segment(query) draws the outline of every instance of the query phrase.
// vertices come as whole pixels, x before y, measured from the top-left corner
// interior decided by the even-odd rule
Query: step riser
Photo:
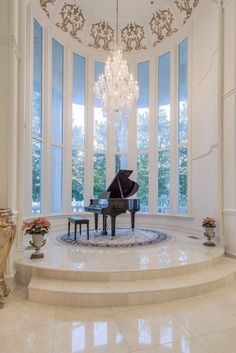
[[[28,285],[30,281],[32,276],[45,278],[49,279],[66,280],[74,281],[99,282],[124,281],[151,280],[151,279],[168,278],[174,276],[183,275],[196,272],[202,270],[209,268],[217,264],[223,258],[223,254],[208,261],[205,261],[194,264],[180,266],[168,268],[163,268],[151,270],[129,271],[124,271],[114,272],[110,271],[102,272],[97,272],[62,270],[46,268],[36,268],[22,264],[17,264],[17,282],[24,285]]]
[[[29,300],[37,303],[67,306],[90,307],[97,307],[126,306],[150,304],[167,301],[182,299],[203,294],[222,287],[231,283],[236,279],[236,273],[233,272],[225,277],[199,284],[196,285],[184,286],[177,288],[143,291],[137,291],[126,293],[90,293],[92,292],[86,293],[63,292],[52,290],[29,288]]]

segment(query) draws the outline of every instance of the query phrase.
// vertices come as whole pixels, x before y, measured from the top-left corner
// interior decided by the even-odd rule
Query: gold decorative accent
[[[78,32],[83,30],[85,21],[86,21],[79,6],[75,4],[69,4],[65,3],[61,10],[59,14],[60,14],[62,18],[62,22],[61,23],[57,23],[55,24],[65,32],[69,32],[72,37],[80,42],[81,42],[81,40],[78,34]],[[71,28],[70,32],[68,27],[72,27]]]
[[[174,2],[177,7],[180,11],[181,12],[185,11],[185,17],[183,21],[183,23],[184,25],[190,16],[191,16],[193,8],[197,7],[199,3],[199,0],[193,0],[193,2],[192,6],[190,0],[175,0]]]
[[[144,30],[143,26],[141,26],[135,23],[130,22],[130,23],[125,26],[121,31],[121,40],[124,44],[125,42],[126,47],[124,51],[129,52],[134,49],[137,50],[146,49],[146,45],[142,45],[142,41],[145,37]],[[134,43],[134,48],[132,45],[133,41]]]
[[[11,209],[0,209],[0,231],[1,239],[3,239],[2,244],[0,247],[0,307],[1,305],[2,307],[5,302],[5,297],[7,297],[10,291],[7,287],[4,278],[4,271],[6,263],[7,258],[9,254],[10,250],[15,238],[16,232],[16,227],[13,222],[12,219],[12,214],[13,216]]]
[[[177,32],[177,28],[172,28],[172,24],[174,20],[174,17],[170,9],[165,9],[167,10],[159,10],[154,13],[153,14],[152,18],[149,24],[151,29],[152,34],[155,34],[157,38],[153,45],[154,46],[159,43],[162,42],[165,37],[170,37],[173,33]]]
[[[110,43],[114,40],[114,31],[108,23],[104,21],[100,21],[100,22],[93,24],[91,30],[90,35],[92,38],[92,42],[88,44],[89,47],[93,47],[97,49],[98,49],[102,46],[98,43],[101,41],[103,42],[102,49],[107,50],[105,51],[111,50],[110,45],[109,47]]]
[[[50,15],[48,10],[47,9],[48,3],[52,4],[53,5],[56,0],[40,0],[40,4],[42,9],[46,12],[47,15],[50,19]]]

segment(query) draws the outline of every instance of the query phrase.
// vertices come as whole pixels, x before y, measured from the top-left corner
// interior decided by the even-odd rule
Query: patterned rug
[[[116,233],[115,237],[111,237],[108,229],[108,235],[101,235],[100,231],[90,230],[89,233],[90,238],[91,239],[87,240],[87,232],[83,230],[81,235],[77,231],[77,238],[75,242],[74,237],[74,232],[71,232],[69,237],[67,234],[60,235],[56,238],[60,243],[69,244],[80,246],[94,247],[111,248],[134,247],[155,244],[164,241],[172,239],[171,235],[157,230],[151,229],[138,229],[132,230],[128,228],[116,228]]]

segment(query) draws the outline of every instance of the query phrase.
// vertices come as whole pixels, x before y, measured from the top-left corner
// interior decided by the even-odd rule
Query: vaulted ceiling
[[[142,51],[156,46],[160,43],[166,40],[181,29],[187,22],[198,5],[201,0],[119,0],[119,40],[125,52]],[[80,43],[86,46],[101,50],[107,51],[113,49],[115,45],[116,20],[116,0],[36,0],[45,14],[52,22],[59,29],[66,33]]]

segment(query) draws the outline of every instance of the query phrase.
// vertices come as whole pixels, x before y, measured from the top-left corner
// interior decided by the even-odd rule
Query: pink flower
[[[26,233],[24,234],[35,234],[39,233],[44,235],[44,234],[48,233],[51,226],[50,222],[44,217],[40,216],[35,218],[30,222],[24,222],[22,226],[22,230]]]

